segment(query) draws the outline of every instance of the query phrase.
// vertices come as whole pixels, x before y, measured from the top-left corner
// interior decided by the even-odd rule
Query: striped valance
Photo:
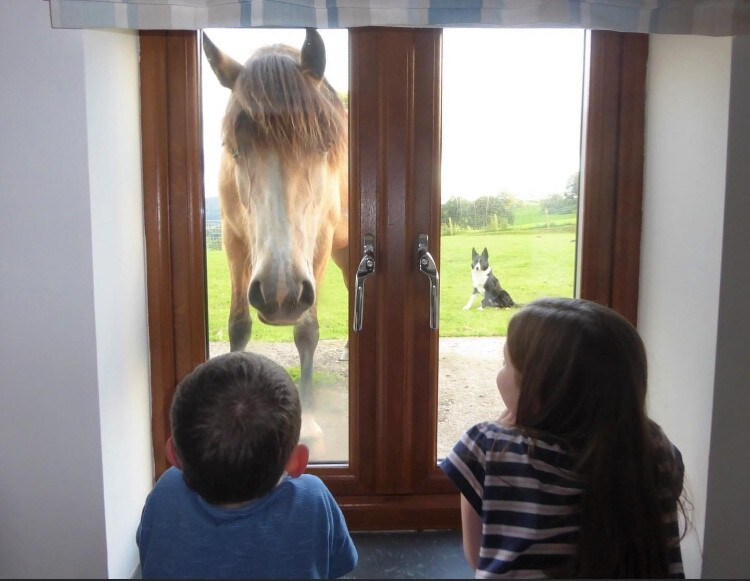
[[[726,36],[750,33],[750,0],[49,0],[53,28],[194,29],[228,27],[290,27],[347,28],[364,26],[463,27],[583,28],[632,32]]]

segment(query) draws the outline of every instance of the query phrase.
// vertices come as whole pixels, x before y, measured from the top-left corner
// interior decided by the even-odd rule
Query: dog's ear
[[[474,259],[477,255],[478,257],[478,253],[477,253],[475,248],[473,246],[472,249],[472,259]]]
[[[488,251],[486,247],[485,247],[482,252],[482,256],[486,259],[488,259]]]

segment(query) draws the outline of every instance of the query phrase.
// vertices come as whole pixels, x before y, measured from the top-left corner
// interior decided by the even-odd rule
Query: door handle
[[[366,234],[363,238],[363,255],[361,259],[355,275],[354,319],[353,324],[353,332],[360,332],[362,328],[364,299],[364,279],[375,272],[375,255],[374,236],[370,234]]]
[[[417,246],[417,258],[419,271],[423,273],[430,281],[430,330],[438,330],[439,310],[439,298],[440,294],[439,283],[439,274],[434,260],[428,250],[428,235],[423,233],[418,235]]]

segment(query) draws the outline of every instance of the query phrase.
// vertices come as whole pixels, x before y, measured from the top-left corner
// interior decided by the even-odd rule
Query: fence
[[[451,200],[453,207],[443,203],[441,230],[442,235],[451,235],[473,231],[496,232],[509,229],[545,228],[573,224],[576,220],[576,200],[559,207],[544,208],[538,203],[521,203],[492,212],[492,206],[483,199],[480,203],[461,200]],[[206,250],[222,250],[221,221],[217,219],[207,220],[205,221],[206,243]]]
[[[206,249],[211,250],[222,250],[221,235],[221,220],[205,220],[205,239]]]

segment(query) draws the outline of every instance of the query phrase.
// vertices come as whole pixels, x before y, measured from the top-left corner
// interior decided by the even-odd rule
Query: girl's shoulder
[[[680,453],[676,446],[671,442],[664,431],[659,424],[650,419],[648,420],[649,428],[649,432],[654,446],[672,455],[679,455]]]
[[[485,453],[504,454],[512,454],[516,456],[541,456],[568,458],[569,454],[563,441],[551,435],[531,433],[518,426],[504,424],[494,421],[478,423],[466,433],[466,437],[475,442]]]
[[[575,459],[561,440],[546,434],[536,434],[517,426],[511,426],[496,422],[484,422],[476,425],[467,432],[456,456],[462,459],[466,456],[476,460],[482,467],[486,477],[485,484],[493,482],[492,478],[499,478],[505,483],[511,482],[518,488],[525,488],[529,482],[538,482],[532,488],[551,486],[567,490],[576,490],[580,487],[579,478],[575,466]]]
[[[671,442],[661,427],[654,420],[649,420],[649,430],[658,472],[662,481],[662,485],[669,490],[670,494],[676,498],[680,496],[684,483],[684,474],[685,470],[681,453],[679,449]]]

